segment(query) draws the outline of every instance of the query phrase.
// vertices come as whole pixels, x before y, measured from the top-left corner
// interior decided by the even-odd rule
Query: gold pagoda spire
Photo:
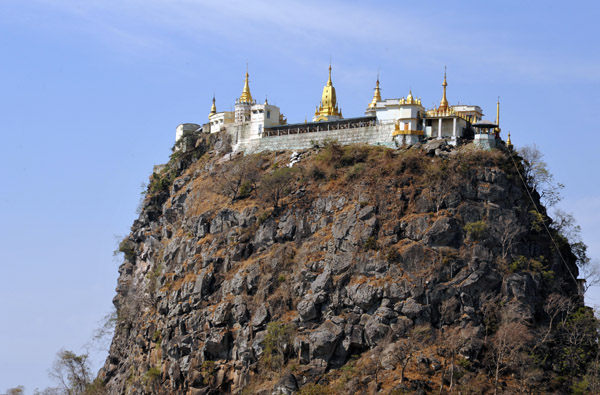
[[[216,114],[217,110],[216,112],[215,96],[213,94],[212,104],[210,112],[209,117],[215,114]]]
[[[244,87],[243,88],[242,94],[239,99],[240,102],[251,103],[253,100],[250,92],[249,83],[249,76],[248,71],[246,71]]]
[[[323,120],[327,120],[331,117],[335,117],[342,118],[342,114],[338,106],[336,98],[336,93],[335,89],[332,84],[331,75],[331,71],[332,69],[330,64],[329,69],[329,75],[328,80],[326,85],[323,89],[322,95],[322,99],[320,105],[316,108],[314,121],[318,121]]]
[[[447,85],[446,74],[446,65],[445,68],[443,86],[443,97],[440,103],[440,105],[438,109],[438,111],[446,111],[448,108],[448,102],[446,96],[446,88],[448,84]]]
[[[499,98],[498,96],[497,106],[496,123],[496,128],[494,129],[496,136],[499,136],[501,130],[499,126],[499,113],[500,109]]]
[[[509,131],[508,136],[508,137],[506,141],[506,144],[509,149],[512,149],[513,147],[510,136],[511,136]]]
[[[379,74],[377,77],[376,86],[374,91],[374,95],[372,101],[368,106],[368,108],[372,108],[376,107],[376,103],[382,100],[380,92]]]

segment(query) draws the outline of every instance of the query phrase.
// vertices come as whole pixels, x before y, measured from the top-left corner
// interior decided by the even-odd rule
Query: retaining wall
[[[315,132],[299,134],[294,134],[279,136],[264,137],[250,140],[239,140],[235,146],[236,150],[251,153],[264,151],[285,150],[297,150],[310,148],[316,144],[322,144],[328,141],[334,140],[343,145],[358,143],[362,143],[395,147],[392,135],[394,129],[394,125],[376,125],[371,126],[341,130]]]

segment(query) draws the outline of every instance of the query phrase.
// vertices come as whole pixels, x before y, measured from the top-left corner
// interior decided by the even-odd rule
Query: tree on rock
[[[34,395],[41,395],[62,394],[67,395],[96,394],[103,393],[102,389],[102,385],[92,385],[92,374],[90,370],[90,365],[88,353],[77,355],[71,351],[66,350],[62,350],[57,353],[57,356],[49,373],[50,378],[54,380],[58,386],[54,388],[47,388],[42,391],[35,391]]]
[[[547,207],[555,206],[561,199],[560,190],[565,186],[556,182],[552,174],[549,170],[547,164],[543,159],[543,154],[535,144],[531,146],[526,146],[518,150],[519,155],[523,158],[524,178],[529,187],[539,193],[540,197]]]
[[[503,371],[509,368],[515,368],[520,364],[524,357],[522,350],[532,339],[530,332],[526,326],[517,322],[508,322],[501,325],[492,339],[491,344],[493,353],[492,357],[494,364],[494,394],[497,394],[498,388],[499,378]]]
[[[253,156],[248,156],[237,160],[223,163],[216,171],[214,175],[217,192],[230,198],[232,203],[237,200],[247,197],[255,189],[257,180],[257,175],[260,167],[257,158]]]
[[[277,168],[272,172],[263,176],[260,181],[259,192],[263,199],[267,202],[272,204],[275,211],[278,211],[280,200],[291,192],[291,185],[294,179],[297,169],[285,167],[283,168]]]
[[[286,356],[286,352],[290,349],[293,342],[294,328],[292,325],[282,323],[278,321],[268,323],[267,328],[267,334],[264,341],[265,348],[262,358],[263,363],[272,370],[279,370],[281,374],[281,369],[285,363]]]

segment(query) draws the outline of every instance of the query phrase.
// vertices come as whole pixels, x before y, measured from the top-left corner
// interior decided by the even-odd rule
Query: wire
[[[528,185],[523,177],[520,172],[516,162],[513,157],[510,149],[508,149],[509,156],[511,159],[527,193],[536,211],[539,215],[543,217],[539,210],[537,205],[532,196]],[[575,283],[578,286],[577,280],[563,256],[560,250],[545,221],[542,222],[557,252]]]

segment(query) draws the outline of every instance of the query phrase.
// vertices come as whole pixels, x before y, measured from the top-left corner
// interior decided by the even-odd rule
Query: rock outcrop
[[[238,157],[223,162],[223,154],[197,142],[195,150],[178,153],[161,174],[154,174],[141,214],[121,246],[124,255],[114,303],[118,310],[118,322],[108,358],[100,374],[111,393],[271,393],[292,394],[306,386],[347,388],[347,392],[391,389],[421,391],[449,385],[448,361],[467,361],[452,366],[454,386],[478,379],[492,346],[489,340],[502,322],[516,321],[533,331],[545,332],[550,326],[545,306],[550,294],[577,300],[577,288],[568,271],[578,272],[568,245],[562,245],[562,260],[545,232],[532,230],[534,208],[504,151],[482,152],[465,148],[451,150],[451,155],[436,156],[434,147],[395,151],[371,147],[327,147],[297,154],[293,178],[275,208],[261,188],[261,176],[286,167],[290,151],[252,156],[255,173],[246,186],[250,191],[232,202],[222,185],[230,181],[222,168],[250,159]],[[542,387],[554,374],[550,370],[534,384]]]

